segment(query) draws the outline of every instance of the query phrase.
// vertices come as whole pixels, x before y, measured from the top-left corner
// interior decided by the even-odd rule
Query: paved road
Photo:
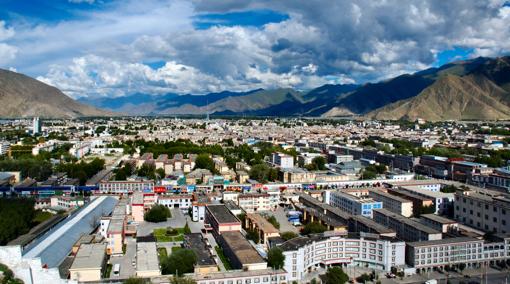
[[[282,207],[278,206],[276,210],[274,211],[270,211],[269,210],[268,215],[272,215],[276,217],[277,220],[280,224],[280,232],[285,232],[290,231],[295,233],[299,233],[298,229],[289,222],[286,213]]]
[[[152,233],[154,229],[159,228],[164,228],[168,227],[179,228],[184,227],[186,223],[186,219],[184,215],[180,209],[172,208],[171,211],[172,217],[165,222],[155,223],[146,222],[144,221],[139,223],[137,227],[137,236],[146,236]]]
[[[129,237],[125,239],[127,243],[126,248],[126,254],[122,256],[113,256],[109,259],[113,267],[116,264],[120,264],[120,276],[113,276],[113,270],[109,278],[116,279],[125,279],[135,275],[136,271],[135,267],[133,265],[133,261],[136,257],[136,239]]]

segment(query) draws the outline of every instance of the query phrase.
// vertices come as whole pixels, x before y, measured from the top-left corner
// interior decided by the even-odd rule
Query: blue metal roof
[[[45,264],[50,268],[57,267],[71,251],[72,247],[83,234],[90,234],[97,225],[100,217],[110,215],[117,202],[117,198],[102,196],[97,198],[74,213],[40,239],[29,246],[23,253],[23,258],[31,258],[40,257],[43,265]]]

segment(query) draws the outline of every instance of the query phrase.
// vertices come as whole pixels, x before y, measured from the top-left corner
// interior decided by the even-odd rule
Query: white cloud
[[[191,2],[182,0],[169,1],[151,0],[145,1],[128,0],[104,6],[105,10],[86,13],[77,19],[50,24],[28,25],[14,22],[9,28],[0,20],[0,56],[0,64],[12,63],[14,58],[19,59],[14,66],[20,71],[38,75],[41,79],[62,89],[71,96],[122,95],[138,92],[161,93],[167,92],[198,93],[226,90],[247,90],[257,88],[293,87],[301,89],[313,88],[326,83],[359,83],[383,79],[426,68],[435,62],[439,51],[457,46],[474,49],[472,56],[497,56],[510,52],[510,7],[502,7],[503,1],[496,0],[484,1],[407,1],[393,0],[377,1],[369,0],[335,1],[326,5],[320,0],[298,1],[239,1],[225,0],[211,1],[195,0]],[[290,18],[278,23],[270,23],[260,27],[222,26],[201,30],[193,28],[193,17],[198,13],[239,11],[252,9],[271,9],[289,14]],[[164,62],[163,66],[155,69],[148,66],[149,62]]]

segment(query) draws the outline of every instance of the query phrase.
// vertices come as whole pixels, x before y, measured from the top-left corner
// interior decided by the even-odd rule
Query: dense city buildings
[[[301,119],[277,120],[211,120],[204,125],[200,119],[174,119],[127,118],[108,121],[59,121],[46,120],[40,136],[55,132],[69,136],[69,140],[48,139],[27,147],[5,140],[2,145],[7,164],[29,160],[38,166],[4,167],[0,173],[2,200],[33,200],[30,209],[47,219],[6,241],[0,249],[0,260],[22,278],[61,283],[113,281],[137,276],[160,284],[177,270],[198,283],[304,283],[333,267],[341,267],[353,279],[354,268],[383,277],[397,273],[406,279],[414,275],[450,269],[477,271],[491,266],[503,269],[509,258],[510,231],[506,216],[510,197],[503,179],[506,171],[504,166],[492,167],[479,161],[492,151],[507,151],[504,146],[490,151],[485,143],[472,146],[469,139],[449,136],[450,145],[440,139],[443,126],[432,126],[428,131],[385,123],[318,121]],[[134,124],[152,124],[153,130],[133,129]],[[280,251],[283,262],[274,268],[274,258]],[[32,121],[24,121],[28,136],[32,135]],[[193,262],[186,261],[190,254],[196,257]],[[128,132],[114,133],[112,129],[123,129]],[[480,151],[480,158],[471,157]],[[462,153],[467,146],[470,154]]]

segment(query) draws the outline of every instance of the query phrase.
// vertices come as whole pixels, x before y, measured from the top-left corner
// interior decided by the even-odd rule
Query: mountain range
[[[72,118],[88,116],[109,116],[114,114],[113,112],[101,110],[96,108],[76,101],[66,95],[56,88],[24,75],[11,71],[0,69],[0,106],[0,118],[7,118],[32,117],[38,116],[48,118]]]
[[[204,115],[208,114],[223,115],[351,117],[392,120],[401,119],[451,120],[472,119],[495,120],[510,119],[510,56],[495,58],[478,58],[450,63],[437,68],[431,68],[411,74],[403,75],[376,83],[339,85],[325,85],[306,92],[287,88],[270,90],[258,89],[246,92],[234,92],[226,91],[201,95],[180,95],[171,93],[159,95],[139,93],[120,97],[80,98],[77,103],[56,89],[23,75],[3,70],[0,74],[0,102],[13,100],[12,93],[18,101],[29,102],[30,108],[18,103],[8,110],[0,112],[0,116],[33,116],[40,110],[46,110],[50,97],[55,97],[61,106],[51,112],[56,116],[66,117],[104,115],[113,113],[131,115]],[[37,99],[34,94],[47,97]],[[85,104],[96,107],[86,107]],[[9,88],[4,87],[5,82]]]

